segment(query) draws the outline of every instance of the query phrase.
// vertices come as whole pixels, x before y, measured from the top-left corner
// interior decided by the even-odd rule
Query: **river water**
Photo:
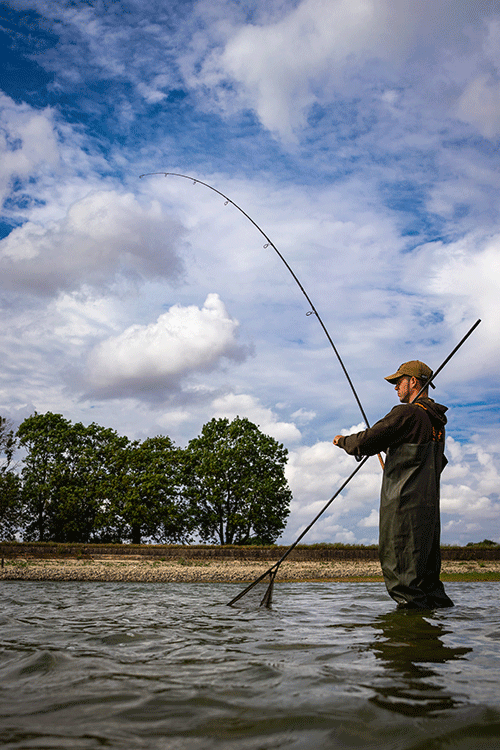
[[[454,583],[446,586],[457,607],[432,613],[397,612],[381,583],[276,583],[272,609],[258,609],[242,599],[237,608],[226,604],[243,587],[233,584],[6,582],[1,583],[0,746],[5,750],[42,748],[152,750],[241,750],[366,748],[372,750],[497,750],[500,746],[500,583]]]

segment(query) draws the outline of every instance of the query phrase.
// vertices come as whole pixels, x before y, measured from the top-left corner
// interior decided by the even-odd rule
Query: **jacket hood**
[[[432,399],[427,397],[422,397],[417,399],[417,401],[412,403],[419,404],[425,408],[432,422],[436,422],[441,425],[444,425],[448,422],[445,413],[449,408],[436,402]]]

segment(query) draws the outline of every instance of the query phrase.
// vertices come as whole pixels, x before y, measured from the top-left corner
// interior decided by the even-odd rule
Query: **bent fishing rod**
[[[260,605],[268,608],[271,606],[274,581],[280,565],[288,556],[321,516],[338,496],[360,469],[367,461],[370,456],[368,455],[362,458],[358,465],[335,493],[328,501],[295,541],[273,565],[229,602],[227,606],[232,606],[255,586],[262,581],[269,575],[270,581]],[[478,319],[442,363],[430,377],[421,389],[413,401],[415,401],[437,376],[469,337],[482,320]]]
[[[194,185],[199,184],[206,187],[220,196],[224,199],[226,205],[231,204],[252,223],[255,228],[261,233],[266,240],[265,249],[269,246],[275,251],[290,273],[302,292],[311,308],[307,315],[315,315],[332,347],[347,380],[362,415],[364,421],[369,428],[369,421],[364,410],[352,381],[336,347],[324,323],[311,299],[293,270],[289,264],[273,242],[257,223],[236,203],[223,193],[211,185],[193,177],[184,174],[164,172],[154,172],[142,174],[138,178],[157,175],[179,177],[193,181]],[[379,458],[383,469],[383,463],[381,457]]]

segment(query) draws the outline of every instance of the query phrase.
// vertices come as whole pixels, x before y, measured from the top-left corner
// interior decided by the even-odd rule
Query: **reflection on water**
[[[429,621],[423,614],[415,610],[389,612],[374,619],[373,627],[381,632],[369,646],[377,658],[381,660],[384,668],[382,675],[372,684],[377,694],[370,700],[384,708],[412,716],[423,716],[454,707],[464,701],[461,696],[453,694],[442,678],[442,672],[436,667],[452,661],[461,660],[467,654],[472,652],[472,648],[463,646],[457,647],[444,645],[444,637],[451,632],[442,623]]]
[[[500,623],[499,584],[455,584],[450,587],[456,608],[427,615],[394,610],[382,584],[339,583],[277,584],[272,609],[226,607],[240,587],[229,584],[165,584],[4,582],[1,586],[0,633],[0,743],[2,750],[54,749],[161,750],[327,750],[358,748],[373,750],[498,750],[500,743]]]

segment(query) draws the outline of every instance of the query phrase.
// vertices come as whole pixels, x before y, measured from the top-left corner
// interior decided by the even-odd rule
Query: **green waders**
[[[405,443],[387,452],[381,495],[379,543],[379,556],[386,586],[391,597],[402,607],[429,608],[453,606],[453,602],[449,599],[439,578],[441,565],[440,542],[439,479],[444,464],[443,449],[445,444],[438,442],[420,443]]]

